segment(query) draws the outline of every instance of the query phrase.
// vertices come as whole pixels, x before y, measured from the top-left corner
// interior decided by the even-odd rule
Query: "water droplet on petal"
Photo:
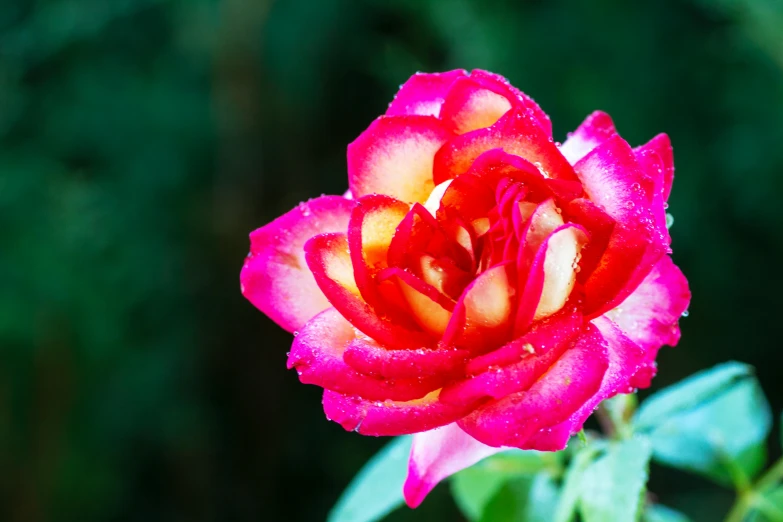
[[[682,313],[682,317],[688,317],[689,315],[689,310],[687,309]]]

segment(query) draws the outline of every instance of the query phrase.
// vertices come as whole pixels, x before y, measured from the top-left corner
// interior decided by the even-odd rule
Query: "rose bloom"
[[[302,204],[251,234],[251,250],[241,272],[243,296],[282,327],[296,335],[288,360],[303,382],[324,387],[323,404],[327,418],[366,436],[415,434],[405,491],[408,504],[416,507],[439,480],[505,447],[551,451],[562,449],[603,399],[651,385],[659,347],[678,343],[678,321],[691,299],[686,279],[671,259],[665,209],[673,179],[673,151],[665,133],[634,149],[618,135],[608,114],[595,111],[561,144],[554,142],[550,119],[535,102],[499,76],[487,71],[415,74],[403,85],[385,113],[347,147],[348,191],[344,196],[322,196]]]

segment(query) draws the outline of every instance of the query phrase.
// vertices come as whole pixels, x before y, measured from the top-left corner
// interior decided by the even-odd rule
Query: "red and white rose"
[[[460,71],[415,75],[404,84],[387,111],[348,147],[348,194],[312,199],[251,234],[251,249],[241,273],[242,292],[255,306],[296,336],[287,361],[305,383],[323,386],[325,415],[347,429],[370,435],[416,434],[405,492],[408,504],[416,506],[439,480],[504,447],[545,450],[561,450],[603,399],[650,385],[659,348],[679,341],[678,320],[691,298],[686,279],[672,261],[665,210],[673,179],[673,158],[669,139],[664,133],[635,149],[618,135],[608,114],[595,112],[561,145],[553,140],[550,119],[533,100],[493,73]]]

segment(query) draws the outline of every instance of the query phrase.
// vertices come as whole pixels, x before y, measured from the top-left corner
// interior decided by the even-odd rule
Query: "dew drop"
[[[674,221],[672,214],[668,213],[666,213],[666,228],[669,229],[673,225]]]
[[[637,182],[636,182],[631,185],[632,190],[633,190],[637,192],[641,191],[641,184]]]
[[[628,209],[632,209],[636,206],[635,205],[633,201],[628,201],[625,203],[625,207]]]
[[[682,317],[688,317],[689,315],[689,310],[687,309],[682,313]]]

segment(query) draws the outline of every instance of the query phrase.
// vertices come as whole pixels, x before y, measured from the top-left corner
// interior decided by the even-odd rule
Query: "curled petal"
[[[452,85],[456,80],[467,76],[467,72],[463,70],[454,70],[441,73],[416,73],[402,86],[389,106],[386,115],[424,115],[438,117],[444,100]]]
[[[585,305],[588,315],[595,317],[614,307],[631,293],[667,250],[666,239],[657,228],[652,210],[654,186],[639,165],[630,146],[619,136],[615,135],[596,148],[581,160],[574,167],[584,186],[585,191],[591,200],[616,222],[606,249],[597,266],[585,283],[586,300]]]
[[[583,123],[572,133],[568,137],[559,149],[564,156],[573,165],[599,145],[617,133],[613,121],[609,115],[601,111],[595,111],[587,117]]]
[[[242,269],[240,278],[243,295],[259,309],[288,331],[298,330],[311,318],[329,306],[327,299],[319,289],[305,262],[304,243],[313,236],[321,233],[343,231],[347,226],[353,203],[339,196],[324,196],[301,204],[289,212],[250,234],[251,249]]]
[[[348,242],[345,234],[332,233],[315,236],[305,244],[306,262],[314,276],[318,286],[329,301],[340,313],[358,329],[378,342],[391,347],[418,347],[432,344],[431,338],[422,332],[409,330],[379,317],[371,307],[364,301],[354,280],[353,269],[348,251]]]
[[[305,384],[313,384],[328,389],[373,400],[409,400],[419,398],[442,385],[443,377],[400,379],[393,380],[378,378],[358,372],[343,361],[343,354],[355,337],[355,330],[335,309],[329,308],[310,320],[295,339],[287,361],[288,369],[296,368],[301,382]]]
[[[452,86],[441,109],[440,118],[449,129],[456,134],[460,134],[481,128],[488,127],[493,124],[512,107],[511,101],[503,95],[483,87],[475,81],[469,78],[459,78]]]
[[[445,376],[450,379],[459,375],[468,360],[470,353],[466,350],[462,350],[450,347],[395,349],[391,349],[379,345],[370,339],[356,338],[346,348],[343,358],[348,365],[362,373],[389,379],[410,379],[435,376]]]
[[[608,360],[606,343],[594,326],[588,326],[572,348],[568,349],[529,390],[512,394],[481,406],[458,423],[466,432],[478,440],[490,446],[510,446],[526,449],[526,441],[538,431],[565,421],[598,391],[607,369]]]
[[[323,398],[324,411],[328,419],[339,422],[347,431],[355,431],[363,435],[388,436],[402,435],[426,431],[454,422],[467,414],[470,410],[463,405],[448,405],[439,400],[439,390],[434,391],[419,399],[408,401],[372,401],[325,390]]]
[[[468,436],[457,424],[453,423],[433,430],[415,434],[413,440],[407,477],[403,489],[405,500],[409,507],[414,508],[418,506],[432,489],[443,479],[476,463],[485,458],[503,450],[485,445]]]
[[[499,148],[510,154],[516,155],[534,164],[546,178],[576,179],[572,167],[562,155],[550,137],[546,135],[532,114],[514,107],[490,127],[469,132],[449,140],[435,155],[433,175],[436,184],[458,176],[468,171],[476,158],[486,151]]]
[[[432,179],[433,159],[439,148],[452,136],[437,118],[430,116],[382,116],[374,121],[357,139],[348,146],[348,173],[350,189],[355,198],[375,193],[388,195],[411,204],[416,202],[424,203],[435,186]]]
[[[532,98],[510,84],[507,79],[497,74],[483,70],[478,69],[471,71],[470,78],[483,86],[496,92],[505,95],[507,98],[515,100],[514,106],[518,104],[525,110],[531,114],[537,123],[542,129],[547,137],[552,137],[552,125],[549,117]]]

